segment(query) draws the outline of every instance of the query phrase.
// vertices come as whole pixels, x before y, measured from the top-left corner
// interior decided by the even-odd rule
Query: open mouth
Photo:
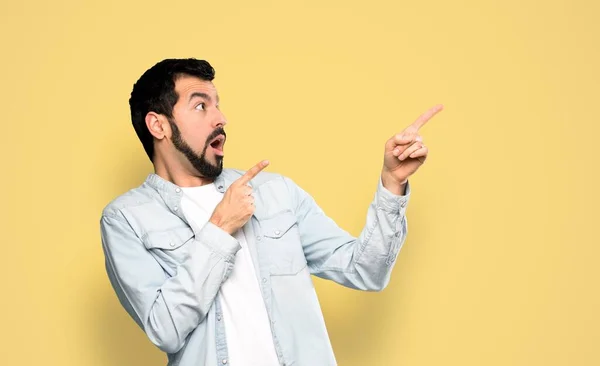
[[[218,152],[222,152],[225,141],[225,137],[222,135],[220,135],[218,136],[210,142],[210,146]]]

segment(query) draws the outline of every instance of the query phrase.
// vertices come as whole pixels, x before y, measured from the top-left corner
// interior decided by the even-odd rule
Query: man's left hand
[[[420,116],[409,126],[400,133],[395,135],[387,141],[385,145],[384,164],[382,171],[382,182],[385,187],[394,193],[399,194],[403,194],[408,177],[415,173],[425,161],[428,154],[428,149],[423,142],[422,138],[419,134],[419,130],[435,115],[443,109],[443,105],[436,105]]]

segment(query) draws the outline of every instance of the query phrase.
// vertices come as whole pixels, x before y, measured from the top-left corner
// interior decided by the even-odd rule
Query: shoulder
[[[282,174],[270,172],[260,172],[255,178],[251,180],[250,185],[256,190],[261,192],[265,198],[269,197],[274,200],[288,201],[291,205],[295,206],[297,202],[303,201],[306,197],[309,194],[303,189],[291,178]],[[231,182],[234,181],[246,173],[246,170],[231,169],[227,169],[228,178]]]
[[[273,172],[263,172],[265,171],[259,173],[256,177],[252,179],[251,184],[253,187],[257,188],[267,183],[272,184],[280,184],[284,185],[291,180],[287,177],[281,174]],[[233,169],[224,169],[223,171],[232,182],[239,178],[247,172],[247,170]]]
[[[107,204],[102,211],[102,217],[122,218],[121,210],[128,208],[145,204],[153,201],[154,193],[152,189],[145,184],[142,184],[116,197]]]

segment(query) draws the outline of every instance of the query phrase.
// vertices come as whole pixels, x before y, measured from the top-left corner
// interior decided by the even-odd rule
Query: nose
[[[215,117],[215,119],[214,128],[223,127],[228,123],[226,118],[224,114],[219,110],[217,110],[217,114]]]

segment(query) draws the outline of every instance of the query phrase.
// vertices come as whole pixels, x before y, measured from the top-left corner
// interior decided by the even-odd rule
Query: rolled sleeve
[[[380,176],[376,193],[376,201],[377,207],[385,211],[392,213],[398,213],[402,216],[406,215],[405,214],[406,210],[410,196],[411,191],[410,182],[407,182],[404,195],[397,195],[393,193],[383,186],[382,180]]]
[[[227,260],[231,260],[241,248],[241,246],[238,240],[214,224],[208,221],[199,233],[197,240],[211,248],[209,249]]]

